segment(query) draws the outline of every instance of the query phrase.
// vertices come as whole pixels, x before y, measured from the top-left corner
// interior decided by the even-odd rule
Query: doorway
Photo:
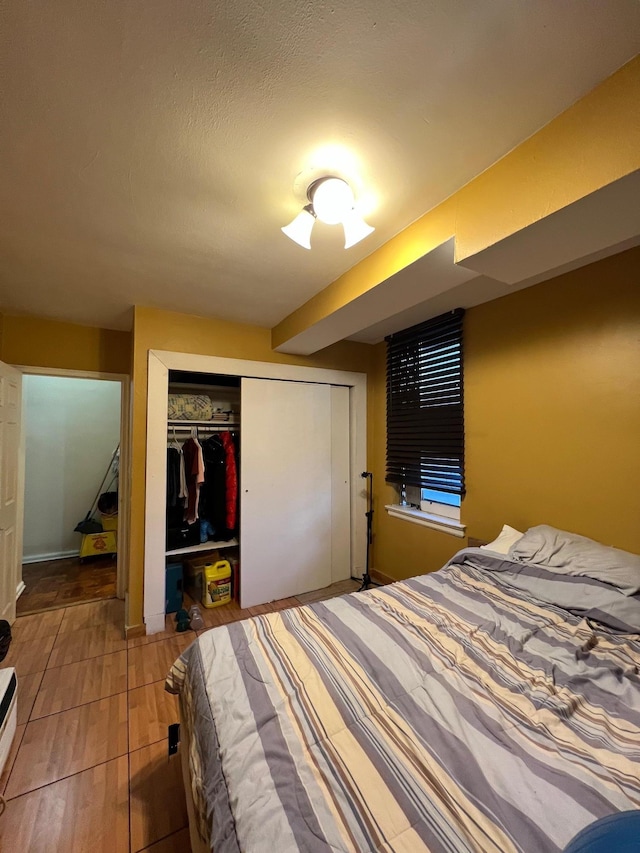
[[[119,450],[122,436],[123,382],[117,377],[26,372],[23,378],[24,508],[22,576],[16,610],[18,616],[116,597],[120,593],[118,540],[122,541],[122,531],[117,529],[121,517],[118,495],[122,492],[122,455]],[[76,527],[85,520],[90,521],[77,532]]]

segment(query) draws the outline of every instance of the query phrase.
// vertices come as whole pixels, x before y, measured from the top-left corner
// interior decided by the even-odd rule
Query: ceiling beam
[[[272,348],[282,352],[313,352],[345,337],[351,337],[383,320],[391,298],[396,313],[405,315],[412,304],[402,304],[403,299],[414,300],[419,289],[415,280],[409,285],[412,273],[421,272],[420,262],[424,257],[428,274],[439,249],[455,237],[455,254],[440,283],[430,276],[423,283],[422,304],[472,278],[456,278],[456,266],[512,284],[529,282],[549,274],[558,266],[579,265],[580,258],[632,240],[640,231],[636,218],[618,217],[616,222],[603,222],[604,211],[618,200],[629,206],[640,162],[640,57],[635,58],[595,89],[436,208],[428,212],[307,302],[272,329]],[[394,284],[398,285],[398,300],[393,302]],[[381,313],[375,318],[376,305]]]

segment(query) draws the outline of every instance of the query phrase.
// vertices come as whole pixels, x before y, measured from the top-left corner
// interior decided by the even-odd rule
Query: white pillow
[[[483,549],[489,550],[500,554],[507,555],[511,547],[523,537],[523,533],[505,524],[497,538],[490,543],[479,547]]]

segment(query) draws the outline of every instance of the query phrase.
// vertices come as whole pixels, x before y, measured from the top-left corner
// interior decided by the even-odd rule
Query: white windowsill
[[[447,517],[425,512],[410,506],[394,505],[386,505],[385,508],[388,514],[392,517],[418,524],[452,535],[459,538],[463,538],[466,533],[466,525],[456,520]]]

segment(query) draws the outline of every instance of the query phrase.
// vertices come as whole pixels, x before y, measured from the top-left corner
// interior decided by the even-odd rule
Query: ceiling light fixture
[[[291,223],[281,229],[290,239],[307,249],[311,248],[310,237],[316,218],[327,224],[343,224],[345,238],[345,249],[349,248],[376,230],[366,223],[354,207],[355,199],[350,187],[343,179],[328,176],[319,179],[310,184],[306,192],[309,202]]]

